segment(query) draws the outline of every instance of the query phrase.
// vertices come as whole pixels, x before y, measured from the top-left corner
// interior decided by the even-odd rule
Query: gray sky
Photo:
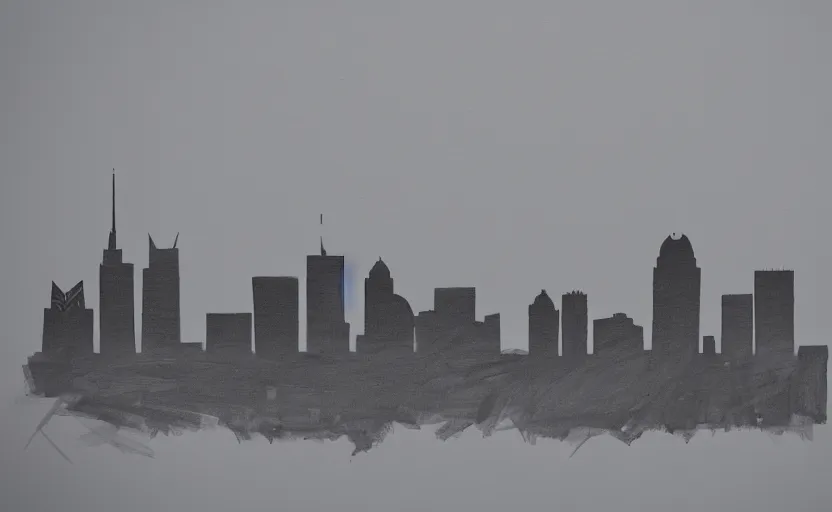
[[[331,254],[345,254],[355,273],[352,335],[361,332],[363,278],[379,255],[389,264],[397,291],[418,311],[430,309],[435,286],[477,286],[477,316],[501,312],[504,348],[526,348],[527,306],[542,287],[555,297],[576,287],[588,292],[591,319],[625,311],[650,333],[652,268],[663,238],[673,230],[690,236],[702,273],[702,334],[719,335],[720,294],[753,292],[753,269],[782,266],[796,270],[797,344],[827,344],[822,325],[830,309],[827,204],[832,78],[828,64],[830,6],[821,1],[437,2],[166,2],[11,1],[0,6],[0,214],[4,339],[0,346],[1,464],[13,510],[48,510],[52,499],[73,510],[110,510],[124,498],[123,510],[215,508],[238,502],[237,493],[250,493],[253,506],[285,499],[289,510],[316,510],[330,502],[354,510],[498,509],[516,503],[558,504],[558,510],[593,510],[616,503],[628,510],[665,510],[669,499],[686,511],[721,502],[734,511],[797,502],[800,510],[818,510],[832,495],[828,485],[832,440],[826,427],[817,428],[814,444],[784,438],[775,444],[762,434],[702,436],[687,444],[657,433],[629,448],[610,440],[592,441],[568,461],[569,446],[551,442],[529,447],[513,432],[483,442],[475,432],[449,444],[432,441],[430,432],[398,432],[372,453],[349,462],[346,441],[328,445],[298,443],[264,448],[264,440],[237,446],[231,433],[213,432],[153,441],[160,459],[142,461],[75,442],[82,427],[66,417],[48,427],[76,464],[68,466],[41,438],[24,454],[19,448],[49,404],[22,406],[11,401],[22,393],[21,365],[38,347],[50,280],[66,288],[83,278],[88,302],[97,309],[99,263],[109,227],[109,170],[118,168],[118,242],[135,267],[138,305],[149,232],[164,247],[180,232],[183,338],[202,341],[206,312],[250,311],[252,275],[299,275],[303,308],[305,255],[318,250],[318,214],[323,211],[325,244]],[[647,483],[661,483],[654,495],[645,491]]]

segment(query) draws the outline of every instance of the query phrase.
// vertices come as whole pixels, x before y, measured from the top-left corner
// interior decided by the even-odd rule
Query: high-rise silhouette
[[[406,299],[394,293],[394,282],[387,266],[380,257],[365,279],[364,334],[357,337],[356,344],[356,351],[360,353],[373,353],[383,350],[395,350],[401,352],[414,352],[414,334],[415,320],[412,309]]]
[[[50,308],[44,308],[44,315],[41,351],[46,354],[66,358],[90,355],[94,353],[93,332],[94,313],[92,309],[87,309],[85,305],[83,281],[79,281],[75,286],[65,293],[52,281]]]
[[[99,305],[100,351],[101,355],[119,355],[135,353],[136,349],[135,342],[134,264],[123,262],[122,250],[117,248],[115,200],[115,172],[112,174],[112,222],[107,248],[103,252],[103,258],[99,268]]]
[[[558,335],[560,324],[560,314],[553,302],[545,290],[541,290],[533,302],[528,308],[528,320],[529,324],[528,339],[528,351],[530,356],[558,356]]]
[[[171,249],[158,249],[151,236],[148,234],[149,250],[149,259],[148,268],[143,269],[142,332],[142,352],[166,348],[178,349],[181,340],[179,256],[177,247],[178,234]]]
[[[227,351],[237,354],[247,355],[252,353],[252,313],[208,313],[206,317],[206,352],[214,353]]]
[[[258,356],[272,358],[290,354],[298,351],[299,321],[299,282],[297,277],[273,277],[260,276],[252,278],[254,323],[254,333],[255,351]]]
[[[688,237],[682,234],[679,239],[668,236],[662,243],[653,276],[653,299],[652,352],[659,356],[681,357],[697,354],[699,349],[700,298],[701,270],[697,267],[693,249]]]
[[[722,319],[721,328],[722,354],[730,360],[736,362],[748,360],[753,354],[753,314],[754,302],[752,294],[729,294],[722,296]]]
[[[643,326],[634,324],[634,320],[623,313],[615,313],[612,317],[593,320],[593,353],[600,355],[611,353],[633,355],[640,355],[644,350]]]
[[[582,358],[588,354],[588,299],[586,294],[580,291],[573,291],[562,295],[562,314],[561,318],[562,328],[562,356],[570,358]]]
[[[345,354],[349,352],[349,339],[350,325],[345,322],[344,295],[344,256],[328,256],[321,240],[320,255],[307,255],[306,297],[307,323],[307,353]]]
[[[778,355],[794,355],[794,272],[785,270],[769,270],[767,271],[754,271],[754,306],[756,353],[761,356]]]

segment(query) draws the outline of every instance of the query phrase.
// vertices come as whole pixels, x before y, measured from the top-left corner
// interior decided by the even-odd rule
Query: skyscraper
[[[528,308],[529,331],[528,336],[528,347],[529,355],[558,356],[558,336],[560,325],[560,314],[545,290],[541,290],[539,294]]]
[[[785,270],[770,270],[766,271],[754,271],[754,309],[756,352],[757,356],[782,355],[793,356],[795,343],[794,336],[794,272]]]
[[[612,317],[593,320],[593,338],[594,354],[604,355],[611,353],[633,355],[640,355],[644,350],[643,326],[634,324],[634,320],[623,313],[615,313]]]
[[[254,323],[255,351],[258,356],[272,358],[298,352],[299,320],[299,282],[297,277],[260,277],[252,277]]]
[[[123,261],[122,250],[117,248],[115,202],[115,172],[112,174],[112,224],[107,247],[103,252],[103,258],[99,270],[100,283],[99,298],[100,350],[101,355],[121,355],[135,353],[134,265]]]
[[[307,299],[307,353],[315,353],[344,354],[349,353],[349,324],[345,322],[344,299],[344,256],[328,256],[321,241],[321,255],[307,255],[306,295]]]
[[[572,358],[578,358],[586,356],[588,352],[588,299],[586,294],[580,291],[573,291],[566,294],[562,295],[562,319],[561,317],[563,338],[562,345],[562,356]]]
[[[722,329],[721,333],[722,347],[721,353],[728,359],[735,362],[747,360],[753,356],[753,330],[754,302],[752,294],[722,295]]]
[[[696,265],[696,261],[691,243],[684,234],[679,239],[668,236],[662,243],[653,276],[653,303],[652,350],[655,355],[676,357],[693,356],[699,352],[700,299],[701,271]]]
[[[356,351],[360,353],[373,353],[383,350],[394,350],[405,353],[414,351],[414,337],[415,319],[412,309],[407,301],[402,297],[394,293],[394,283],[387,266],[380,257],[365,279],[364,334],[358,337],[356,343]]]
[[[70,358],[80,356],[88,356],[94,354],[93,334],[94,310],[85,308],[83,281],[79,281],[75,286],[65,293],[52,281],[50,308],[44,308],[44,314],[42,344],[41,350],[44,354],[64,358]]]
[[[180,283],[178,249],[176,247],[178,239],[178,233],[172,248],[166,249],[158,249],[149,234],[149,261],[148,268],[143,269],[142,352],[165,348],[179,349],[179,344],[181,340],[180,313]]]

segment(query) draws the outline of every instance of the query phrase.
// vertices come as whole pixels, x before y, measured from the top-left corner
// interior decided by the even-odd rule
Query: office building
[[[570,358],[580,358],[588,355],[588,302],[587,295],[580,291],[573,291],[562,295],[562,356]]]
[[[254,322],[255,353],[260,357],[275,358],[298,352],[299,332],[299,280],[295,277],[272,277],[261,276],[252,278]]]
[[[92,309],[87,309],[85,305],[83,281],[81,281],[65,293],[52,281],[50,308],[44,308],[44,314],[41,351],[45,354],[55,357],[68,358],[90,356],[94,353],[93,332],[94,313]]]
[[[306,297],[307,319],[307,352],[317,354],[346,354],[350,353],[349,342],[350,325],[345,322],[344,297],[344,256],[328,256],[321,241],[321,255],[307,255]]]
[[[143,269],[142,330],[141,351],[145,352],[161,349],[176,349],[181,340],[179,255],[176,247],[178,240],[178,233],[172,248],[162,249],[157,248],[151,236],[148,234],[149,248],[149,259],[148,268]]]
[[[786,270],[754,271],[754,296],[755,354],[762,357],[793,356],[795,347],[794,332],[794,272]]]

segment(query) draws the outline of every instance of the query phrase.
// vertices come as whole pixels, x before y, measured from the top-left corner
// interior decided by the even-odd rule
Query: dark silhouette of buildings
[[[644,350],[643,326],[635,325],[633,320],[622,313],[616,313],[611,317],[593,320],[593,337],[594,355],[604,355],[608,353],[627,354],[641,354]]]
[[[328,256],[321,240],[321,255],[307,255],[306,293],[307,297],[307,352],[319,354],[349,354],[349,341],[350,325],[345,321],[344,300],[344,256]]]
[[[206,352],[213,353],[227,351],[239,354],[252,354],[252,313],[208,313],[206,317]]]
[[[480,335],[483,345],[483,349],[491,353],[495,353],[499,354],[501,351],[501,318],[499,313],[493,313],[485,316],[480,328]]]
[[[420,312],[416,319],[416,335],[417,353],[436,349],[437,343],[468,344],[478,352],[500,354],[500,314],[486,315],[483,322],[476,321],[475,315],[476,307],[476,290],[472,287],[448,287],[434,289],[434,310]]]
[[[180,282],[178,250],[176,246],[178,241],[178,233],[171,249],[158,249],[148,233],[149,249],[149,261],[148,268],[143,269],[142,351],[145,352],[165,348],[177,348],[181,340],[180,311]]]
[[[476,291],[474,287],[447,287],[443,288],[435,288],[434,293],[434,309],[440,316],[449,321],[455,326],[467,326],[473,324],[476,320],[475,314],[476,296]]]
[[[716,342],[714,336],[703,336],[703,344],[702,355],[713,356],[717,354],[716,349]]]
[[[827,378],[828,346],[800,346],[797,353],[797,377],[792,386],[792,411],[796,414],[807,417],[817,423],[825,423],[827,419],[826,409],[827,399]]]
[[[763,356],[774,355],[794,355],[794,272],[785,270],[754,271],[754,307],[756,350],[756,354]]]
[[[394,350],[405,353],[414,351],[414,339],[415,319],[412,309],[406,299],[394,293],[394,282],[387,266],[380,257],[370,271],[365,281],[364,334],[357,336],[356,345],[356,352],[363,353],[374,353],[384,350]]]
[[[99,270],[99,311],[100,345],[99,352],[103,355],[118,355],[136,352],[135,337],[134,264],[123,262],[122,250],[117,248],[115,202],[115,171],[112,178],[112,224],[107,247],[103,252],[103,258]]]
[[[133,266],[123,262],[122,251],[116,247],[114,176],[112,226],[100,268],[101,352],[129,360],[93,356],[93,311],[85,307],[82,281],[65,294],[53,281],[51,307],[44,310],[42,348],[24,369],[28,383],[49,396],[81,396],[75,404],[85,414],[99,406],[106,421],[129,422],[144,413],[154,429],[202,423],[192,410],[213,414],[245,438],[258,429],[271,440],[286,435],[286,425],[276,423],[274,405],[286,411],[300,434],[346,432],[360,450],[370,448],[393,421],[414,424],[437,413],[447,420],[436,435],[445,438],[474,422],[490,432],[512,406],[511,420],[527,433],[564,438],[576,425],[607,429],[627,443],[648,427],[661,426],[672,431],[706,425],[788,426],[796,413],[817,422],[826,422],[828,347],[802,347],[794,357],[794,276],[792,271],[755,271],[754,295],[722,295],[722,353],[717,355],[715,337],[704,335],[699,355],[700,273],[689,239],[668,237],[662,244],[654,271],[653,350],[664,359],[644,353],[644,328],[622,313],[594,321],[594,359],[588,359],[588,301],[585,293],[576,291],[562,295],[562,316],[544,289],[529,307],[529,355],[558,355],[559,324],[563,323],[563,354],[571,363],[526,361],[514,354],[501,357],[501,317],[497,312],[476,321],[476,291],[474,287],[435,288],[433,310],[414,315],[407,301],[396,293],[388,266],[379,258],[365,280],[365,327],[355,350],[369,354],[390,350],[412,353],[410,358],[338,358],[337,371],[327,358],[297,357],[285,362],[245,360],[252,355],[253,333],[257,356],[276,359],[297,351],[299,326],[299,280],[294,277],[252,277],[253,313],[207,313],[205,346],[209,356],[198,356],[202,343],[181,343],[178,234],[171,249],[158,249],[149,234],[149,267],[143,270],[142,351],[151,355],[136,354],[133,314]],[[318,354],[346,354],[349,350],[349,324],[344,321],[344,256],[328,256],[321,241],[320,255],[307,256],[307,351]],[[425,393],[413,400],[400,401],[404,392]],[[582,396],[575,400],[562,400],[580,387]],[[310,411],[310,425],[302,426],[305,411]],[[752,352],[755,324],[758,356]],[[333,393],[351,407],[333,402]],[[148,383],[148,368],[158,382]],[[78,357],[77,363],[53,360]],[[414,357],[414,329],[419,355]]]
[[[722,330],[721,334],[722,346],[721,353],[732,361],[744,361],[750,359],[753,354],[753,312],[754,302],[752,294],[722,295]]]
[[[560,313],[544,289],[539,294],[528,308],[529,331],[528,336],[528,350],[530,356],[558,356],[558,336],[560,325]]]
[[[440,318],[434,310],[419,312],[414,321],[415,325],[415,340],[416,352],[421,353],[425,353],[434,348],[435,344],[440,338],[442,334],[442,326],[440,323]]]
[[[299,280],[295,277],[261,277],[252,277],[254,323],[255,353],[261,357],[278,357],[297,352],[299,339]]]
[[[659,356],[682,357],[699,352],[700,295],[701,271],[696,265],[696,261],[691,243],[684,234],[678,239],[668,236],[662,243],[654,272],[653,291],[652,353]]]
[[[573,291],[562,295],[562,334],[563,338],[562,345],[562,356],[570,358],[582,358],[588,354],[588,302],[587,295],[580,291]]]
[[[85,308],[83,281],[80,281],[65,294],[53,281],[51,291],[51,303],[50,308],[45,308],[44,313],[42,343],[41,351],[47,354],[67,358],[90,355],[94,353],[93,332],[94,313],[92,309]]]

